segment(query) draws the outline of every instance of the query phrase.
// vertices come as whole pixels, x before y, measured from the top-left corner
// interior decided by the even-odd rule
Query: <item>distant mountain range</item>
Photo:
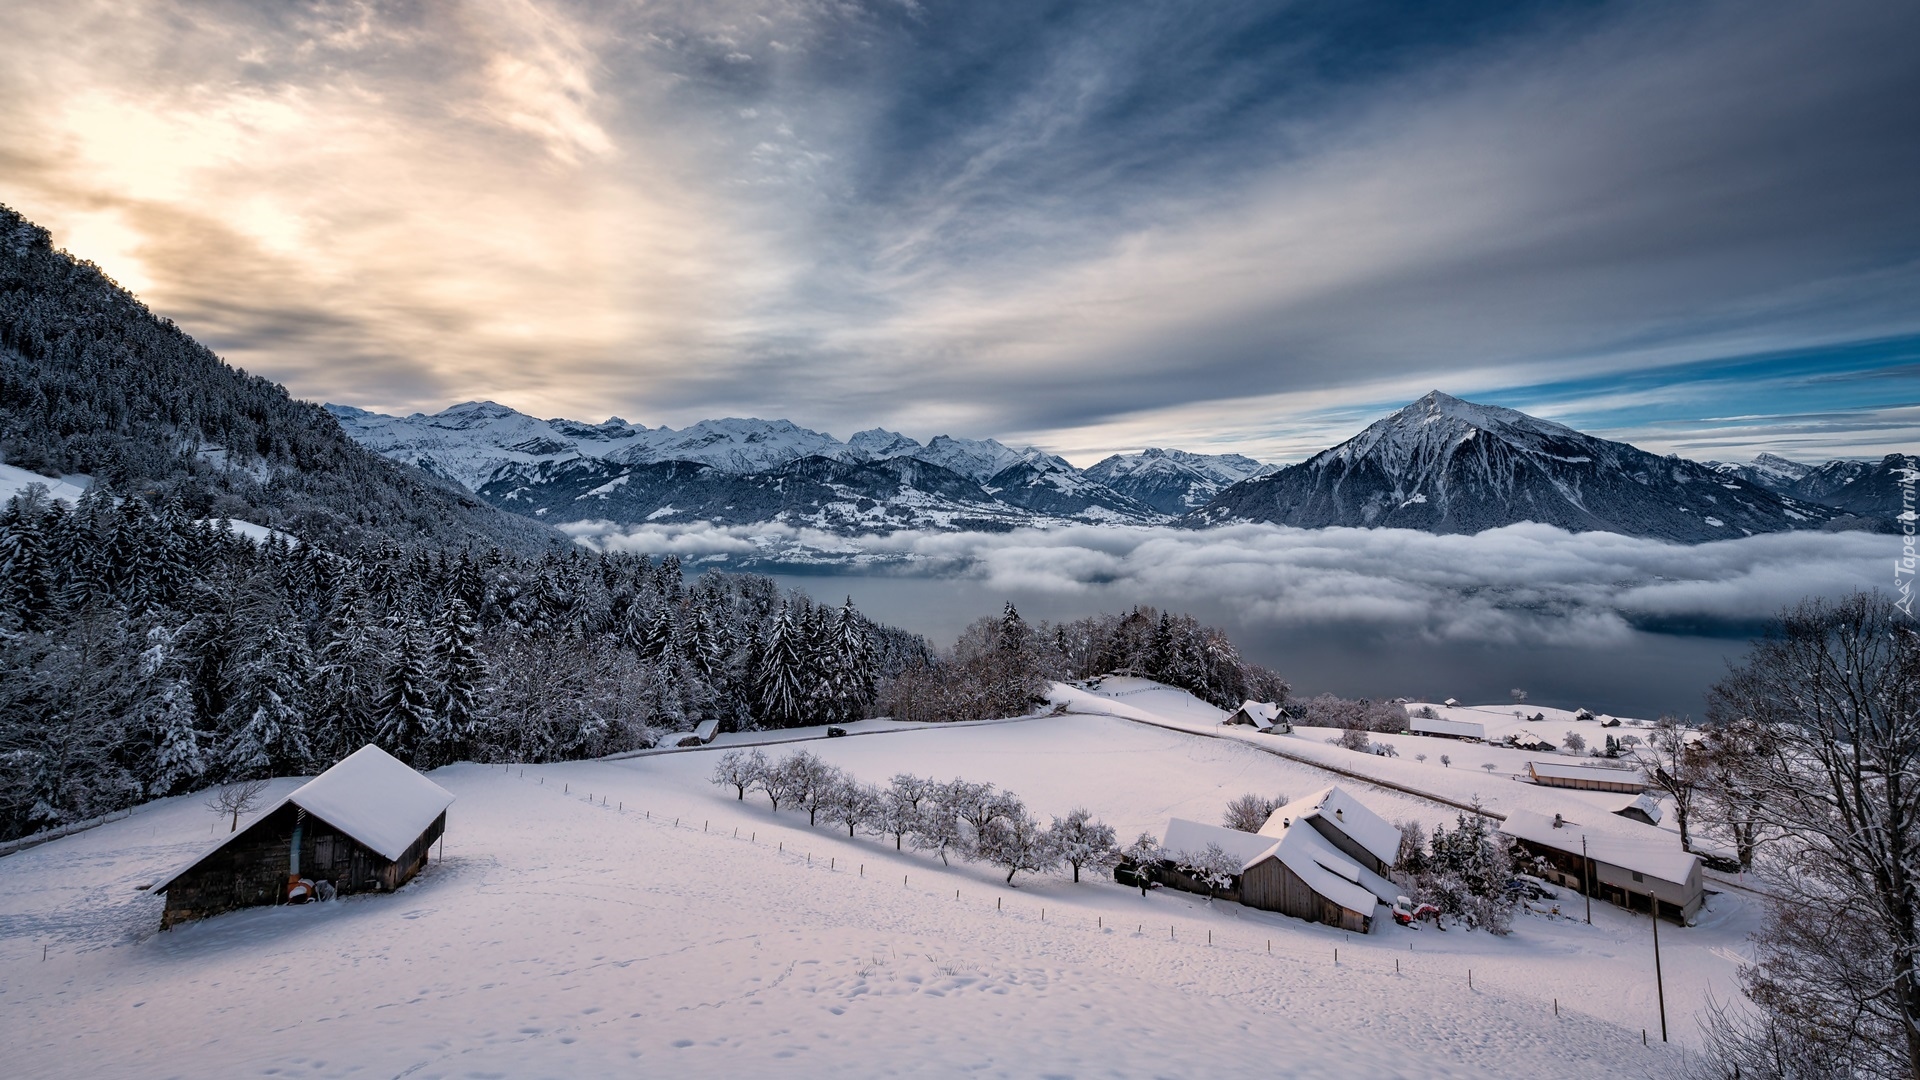
[[[1003,529],[1048,522],[1163,523],[1207,503],[1218,491],[1269,468],[1247,457],[1157,450],[1112,457],[1085,471],[1037,448],[1013,449],[999,442],[939,436],[926,443],[876,427],[843,441],[784,420],[726,419],[702,421],[683,429],[650,428],[613,418],[599,424],[537,419],[491,402],[470,402],[430,415],[388,416],[340,405],[327,406],[353,438],[373,450],[461,483],[497,505],[555,523],[582,520],[753,523],[775,520],[847,534],[904,528]]]
[[[1839,461],[1813,467],[1765,454],[1748,466],[1702,463],[1652,454],[1512,410],[1467,402],[1436,391],[1369,426],[1357,436],[1300,464],[1280,468],[1245,457],[1160,449],[1111,456],[1084,470],[1040,449],[941,435],[926,443],[877,427],[844,440],[781,420],[704,420],[684,429],[650,428],[614,418],[599,424],[533,418],[492,402],[469,402],[436,414],[393,417],[339,405],[326,406],[350,436],[370,449],[465,485],[491,504],[552,523],[583,521],[743,524],[775,522],[851,535],[907,529],[989,530],[1062,523],[1212,525],[1258,521],[1306,527],[1403,527],[1438,533],[1470,533],[1522,521],[1688,542],[1795,529],[1888,528],[1900,510],[1898,478],[1914,459],[1895,454],[1878,463]]]
[[[1786,496],[1830,506],[1852,515],[1893,522],[1905,511],[1901,486],[1903,479],[1910,483],[1916,470],[1920,470],[1920,457],[1893,453],[1876,462],[1836,459],[1817,466],[1801,463],[1764,453],[1747,465],[1708,462],[1719,472],[1744,479]]]

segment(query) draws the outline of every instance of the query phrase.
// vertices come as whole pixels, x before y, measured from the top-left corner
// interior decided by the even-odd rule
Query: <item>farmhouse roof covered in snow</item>
[[[1527,766],[1535,783],[1551,786],[1636,793],[1646,790],[1647,785],[1646,776],[1638,770],[1552,762],[1528,761]]]
[[[1463,739],[1486,740],[1485,726],[1480,723],[1414,716],[1410,718],[1409,731],[1417,735],[1431,735]]]
[[[1681,848],[1677,834],[1622,819],[1612,819],[1604,829],[1563,820],[1557,828],[1553,819],[1534,811],[1514,810],[1501,825],[1501,831],[1516,838],[1577,855],[1582,854],[1582,839],[1586,839],[1586,857],[1673,883],[1686,883],[1693,875],[1700,859]]]
[[[1260,831],[1262,836],[1279,837],[1286,833],[1290,825],[1317,817],[1323,819],[1385,865],[1390,866],[1397,862],[1401,833],[1397,827],[1381,818],[1343,788],[1335,785],[1287,803],[1272,812]]]

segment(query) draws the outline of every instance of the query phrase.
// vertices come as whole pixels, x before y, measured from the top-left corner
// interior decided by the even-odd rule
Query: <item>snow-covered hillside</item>
[[[1362,936],[1177,892],[1025,876],[1010,890],[994,869],[895,850],[707,783],[716,750],[534,767],[453,766],[432,776],[455,794],[444,855],[398,894],[231,914],[157,934],[159,900],[134,888],[210,841],[222,826],[192,797],[151,804],[128,818],[9,857],[0,866],[0,1025],[12,1075],[501,1075],[1036,1075],[1385,1076],[1668,1076],[1681,1062],[1679,1047],[1659,1044],[1647,921],[1600,904],[1591,927],[1572,916],[1523,915],[1509,937],[1382,926]],[[1245,744],[1112,716],[1070,715],[971,726],[862,725],[876,732],[806,744],[853,775],[879,782],[898,771],[991,782],[1017,792],[1042,816],[1085,805],[1129,837],[1178,816],[1215,821],[1227,800],[1246,791],[1297,795],[1327,783],[1328,773]],[[1732,889],[1715,896],[1701,925],[1661,935],[1674,1036],[1684,1044],[1707,992],[1727,998],[1753,908]],[[1165,688],[1111,683],[1085,700],[1173,725],[1206,720],[1206,707]],[[1359,796],[1388,819],[1452,820],[1453,810],[1398,791],[1361,786]]]

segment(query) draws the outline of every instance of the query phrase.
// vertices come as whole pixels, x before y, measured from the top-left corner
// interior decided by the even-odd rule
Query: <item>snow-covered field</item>
[[[1111,882],[1022,877],[1009,889],[992,868],[940,861],[836,830],[707,783],[715,749],[620,760],[520,768],[447,767],[432,777],[455,794],[443,858],[400,892],[296,908],[254,909],[157,934],[160,900],[134,888],[205,846],[219,826],[194,798],[159,801],[122,820],[0,860],[0,1031],[8,1076],[522,1076],[766,1074],[780,1076],[1665,1076],[1681,1062],[1681,1048],[1660,1045],[1648,920],[1599,904],[1588,927],[1575,900],[1562,903],[1563,917],[1520,916],[1510,937],[1385,926],[1363,937],[1162,889],[1146,897]],[[1216,821],[1225,801],[1246,791],[1299,795],[1329,782],[1326,772],[1243,744],[1102,715],[1065,715],[990,725],[899,730],[806,745],[861,778],[879,782],[898,771],[996,782],[1045,815],[1085,805],[1129,837],[1178,816]],[[1690,1043],[1705,995],[1734,996],[1732,973],[1757,914],[1748,898],[1722,892],[1697,928],[1662,927],[1669,1016],[1676,1044]],[[1453,811],[1402,792],[1352,785],[1382,816],[1450,822]],[[1178,724],[1206,719],[1172,690],[1105,698]],[[1481,786],[1525,787],[1477,774]]]

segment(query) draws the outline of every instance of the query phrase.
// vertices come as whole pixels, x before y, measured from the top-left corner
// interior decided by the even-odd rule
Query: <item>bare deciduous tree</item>
[[[267,781],[262,778],[224,785],[210,792],[205,803],[209,810],[230,817],[230,833],[237,831],[237,823],[239,815],[256,807],[267,785]]]
[[[1692,849],[1690,826],[1697,794],[1706,774],[1705,752],[1698,735],[1669,716],[1662,716],[1642,749],[1636,756],[1645,769],[1648,781],[1672,799],[1683,848]]]
[[[1758,1018],[1725,1011],[1709,1019],[1707,1036],[1720,1075],[1901,1077],[1920,1080],[1920,627],[1900,616],[1886,595],[1860,593],[1836,603],[1809,600],[1784,613],[1778,632],[1758,643],[1749,661],[1712,689],[1708,719],[1717,727],[1750,722],[1767,735],[1757,748],[1730,761],[1756,823],[1782,833],[1779,856],[1755,865],[1770,885],[1767,926],[1755,937],[1759,959],[1741,970],[1742,989],[1759,1010]]]
[[[745,793],[754,785],[756,780],[768,767],[764,754],[756,748],[749,754],[738,750],[726,751],[716,765],[709,782],[722,786],[735,786],[738,800],[743,801]]]
[[[1223,825],[1228,828],[1251,833],[1258,833],[1275,809],[1285,804],[1287,800],[1285,796],[1266,797],[1255,793],[1246,793],[1228,803],[1223,818]]]

